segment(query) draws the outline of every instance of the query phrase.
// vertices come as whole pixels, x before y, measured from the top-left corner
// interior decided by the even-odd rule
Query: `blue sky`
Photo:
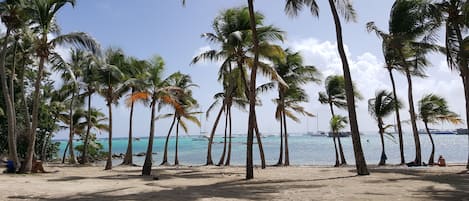
[[[208,62],[190,66],[191,59],[203,50],[216,47],[200,37],[201,33],[210,32],[213,19],[224,9],[246,5],[246,1],[236,0],[189,0],[184,8],[178,0],[166,1],[143,0],[135,1],[115,0],[77,1],[75,8],[69,6],[61,11],[57,19],[64,33],[75,31],[84,31],[95,37],[103,47],[118,47],[123,49],[127,55],[145,59],[155,54],[159,54],[165,59],[167,74],[177,71],[189,74],[200,87],[193,90],[194,95],[205,112],[212,100],[213,94],[220,91],[222,87],[216,82],[217,64]],[[377,131],[375,122],[369,115],[367,109],[367,100],[372,97],[377,89],[391,89],[387,73],[383,67],[383,58],[381,52],[381,44],[376,35],[367,33],[365,26],[366,22],[373,21],[381,28],[386,30],[389,13],[393,0],[381,0],[379,1],[354,1],[354,6],[358,14],[357,23],[343,23],[343,35],[352,71],[352,77],[365,99],[357,103],[359,127],[361,131]],[[320,17],[315,19],[306,8],[297,18],[288,17],[284,12],[284,1],[259,0],[254,3],[256,9],[265,15],[265,24],[271,24],[285,31],[287,40],[281,45],[301,52],[306,64],[315,66],[322,71],[325,77],[332,74],[342,74],[341,66],[335,44],[335,30],[327,1],[319,1]],[[414,93],[416,101],[426,93],[435,93],[447,97],[451,108],[462,115],[464,110],[463,88],[460,79],[455,72],[449,72],[442,55],[431,55],[432,64],[428,71],[429,79],[415,79]],[[310,111],[318,115],[318,118],[304,118],[302,123],[289,122],[289,132],[300,132],[320,130],[328,130],[329,111],[327,106],[320,105],[317,99],[317,93],[323,89],[322,85],[309,84],[304,87],[310,95],[310,103],[303,105]],[[261,132],[268,134],[278,133],[279,128],[274,116],[275,107],[270,99],[275,98],[275,92],[262,96],[263,106],[258,108],[258,116]],[[129,109],[122,102],[115,110],[114,115],[114,136],[125,137],[128,132],[128,117]],[[149,124],[150,109],[138,105],[135,118],[135,136],[148,136]],[[234,115],[234,133],[245,133],[247,124],[247,114],[236,111]],[[403,76],[396,73],[399,93],[402,100],[406,101],[407,85]],[[156,135],[165,135],[170,123],[168,119],[156,122]],[[94,107],[102,108],[103,113],[107,111],[101,97],[96,96],[93,103]],[[215,113],[207,120],[203,117],[203,130],[210,131]],[[191,126],[189,134],[198,134],[201,129]],[[401,112],[404,119],[409,119],[405,107]],[[436,128],[456,128],[449,125],[437,125]],[[392,116],[386,119],[387,123],[394,123]],[[60,133],[56,138],[65,138],[65,133]],[[107,133],[103,133],[98,137],[105,137]],[[266,79],[260,79],[259,84]],[[339,113],[346,115],[345,111]]]

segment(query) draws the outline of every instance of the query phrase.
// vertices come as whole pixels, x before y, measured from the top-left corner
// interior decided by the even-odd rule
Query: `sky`
[[[212,32],[212,20],[225,9],[236,7],[245,6],[247,1],[235,0],[188,0],[186,6],[182,6],[180,1],[146,0],[133,1],[119,0],[80,0],[74,8],[68,6],[59,12],[57,19],[63,33],[78,31],[87,32],[97,40],[103,48],[110,47],[118,47],[123,49],[126,55],[148,60],[154,54],[162,55],[166,64],[166,75],[179,71],[191,75],[193,80],[199,87],[193,89],[193,94],[200,104],[200,110],[205,112],[213,100],[213,95],[223,89],[217,80],[218,63],[204,62],[194,65],[190,64],[192,58],[205,50],[218,47],[200,37],[202,33]],[[377,123],[368,113],[367,100],[373,97],[378,89],[392,90],[388,74],[384,67],[384,61],[381,50],[381,42],[375,34],[367,33],[365,24],[370,21],[375,21],[376,25],[386,31],[392,0],[366,1],[352,1],[358,15],[358,21],[346,23],[342,20],[344,41],[351,70],[352,78],[364,99],[357,102],[357,110],[359,129],[363,132],[372,132],[377,130]],[[256,0],[255,9],[265,15],[264,25],[273,25],[286,32],[286,40],[280,45],[300,52],[304,59],[304,64],[316,66],[323,73],[323,79],[332,74],[342,74],[342,66],[337,51],[334,25],[327,1],[318,1],[320,9],[320,18],[313,17],[307,8],[296,17],[289,17],[284,12],[285,1]],[[445,58],[441,55],[433,54],[428,57],[432,62],[427,71],[428,77],[424,79],[414,78],[414,103],[425,94],[433,93],[443,96],[447,99],[451,109],[464,117],[464,99],[461,79],[456,72],[451,72],[447,67]],[[319,84],[309,84],[304,86],[310,98],[310,102],[302,105],[309,111],[315,114],[315,118],[300,117],[301,123],[288,121],[289,133],[303,133],[307,131],[329,131],[329,120],[331,116],[327,105],[321,105],[318,101],[318,92],[324,90],[323,82]],[[275,107],[272,101],[277,95],[273,92],[261,96],[263,105],[257,108],[257,116],[261,133],[266,134],[279,134],[279,123],[274,119]],[[114,107],[113,132],[115,137],[124,137],[128,135],[129,110],[122,101],[118,106]],[[134,136],[149,136],[150,108],[138,104],[135,111]],[[406,107],[401,110],[402,120],[408,120],[407,81],[401,73],[395,73],[398,95]],[[233,109],[233,131],[238,134],[247,133],[248,113]],[[189,135],[198,135],[202,131],[210,131],[216,115],[214,111],[207,119],[201,114],[202,128],[192,125],[189,128]],[[166,135],[170,124],[170,119],[156,121],[156,135]],[[93,99],[92,105],[107,113],[103,98],[96,95]],[[433,125],[434,128],[453,129],[464,125]],[[394,114],[385,119],[385,123],[394,124]],[[55,138],[66,138],[66,131],[59,133]],[[404,131],[410,131],[410,125],[405,124]],[[338,110],[338,114],[347,115],[347,112]],[[268,81],[262,77],[257,84]],[[107,133],[103,132],[97,137],[106,137]],[[216,133],[222,133],[222,123]],[[166,113],[171,110],[163,109],[160,113]],[[419,129],[424,127],[419,123]]]

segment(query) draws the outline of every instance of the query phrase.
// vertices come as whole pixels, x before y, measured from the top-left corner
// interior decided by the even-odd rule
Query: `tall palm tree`
[[[343,45],[342,30],[339,14],[340,14],[344,17],[346,21],[355,21],[356,17],[355,11],[350,0],[328,0],[334,21],[336,32],[337,44],[338,50],[342,63],[345,85],[346,97],[351,129],[357,172],[358,175],[367,175],[369,174],[361,145],[359,132],[355,108],[354,91],[351,78],[349,65],[347,59]],[[286,4],[285,9],[287,13],[294,16],[305,6],[309,7],[312,14],[315,16],[319,16],[319,8],[316,0],[286,0]]]
[[[18,155],[16,145],[16,136],[15,131],[16,125],[16,113],[13,98],[9,92],[10,90],[7,83],[7,79],[5,67],[5,62],[7,54],[9,40],[12,32],[14,32],[21,27],[26,23],[27,16],[24,11],[24,6],[22,1],[18,0],[7,0],[0,3],[0,13],[1,19],[7,29],[6,32],[0,55],[0,78],[3,95],[5,103],[5,111],[7,115],[8,129],[8,145],[9,159],[14,161],[15,165],[15,169],[19,164]],[[12,91],[14,86],[10,86]],[[14,75],[12,74],[9,76],[14,77]]]
[[[332,75],[327,77],[325,81],[325,85],[326,91],[324,92],[319,92],[319,102],[323,104],[328,104],[330,109],[331,114],[332,118],[335,114],[334,109],[334,105],[338,108],[343,109],[347,107],[345,84],[344,77],[339,75]],[[342,165],[346,164],[345,156],[344,154],[340,137],[334,134],[332,139],[338,141],[340,157]],[[354,90],[354,96],[358,99],[362,98],[358,91],[359,90]]]
[[[39,59],[39,62],[37,74],[34,86],[32,115],[31,128],[28,145],[27,154],[25,159],[24,168],[22,166],[22,172],[30,172],[32,167],[32,163],[34,152],[34,146],[36,139],[36,129],[38,126],[38,116],[40,101],[40,93],[42,77],[44,72],[45,63],[46,63],[52,50],[58,45],[65,44],[69,44],[77,46],[79,48],[86,48],[94,52],[99,52],[99,46],[94,39],[93,39],[88,35],[82,32],[75,32],[63,35],[57,34],[54,39],[49,39],[49,34],[54,33],[58,33],[58,26],[55,19],[56,15],[61,8],[68,4],[74,5],[76,0],[37,0],[29,2],[27,9],[32,21],[32,28],[39,36],[39,40],[36,45],[36,54]]]
[[[469,119],[469,73],[468,60],[467,45],[466,40],[468,36],[463,34],[468,30],[469,14],[467,9],[469,2],[465,0],[442,0],[435,4],[439,8],[438,10],[445,29],[445,43],[447,62],[450,69],[459,71],[463,84],[465,97],[466,119]],[[468,159],[466,167],[469,171],[469,151],[468,154]],[[469,128],[469,121],[466,121],[467,128]],[[469,134],[468,136],[468,144],[469,142]]]
[[[382,150],[380,161],[378,165],[385,165],[387,158],[385,151],[384,136],[385,130],[386,128],[383,121],[383,118],[390,115],[394,111],[396,106],[397,106],[399,110],[400,104],[399,99],[395,99],[395,95],[385,90],[380,90],[376,92],[376,93],[374,98],[368,100],[368,108],[369,112],[376,120],[378,124],[379,132],[381,140]]]
[[[124,53],[118,49],[108,49],[106,52],[106,56],[99,71],[99,81],[101,86],[98,93],[105,98],[106,104],[108,108],[108,122],[109,128],[108,147],[107,159],[105,167],[105,170],[112,170],[112,148],[113,126],[112,122],[113,118],[112,113],[112,106],[118,103],[118,101],[123,95],[127,90],[127,86],[122,84],[125,79],[125,74],[120,70],[128,67],[126,62]]]
[[[405,74],[408,84],[408,99],[410,119],[415,145],[416,154],[415,159],[412,163],[415,165],[421,165],[421,153],[420,140],[416,120],[416,115],[413,101],[412,76],[424,76],[423,68],[427,66],[428,62],[425,56],[428,52],[436,49],[428,42],[432,42],[434,32],[438,26],[434,21],[426,20],[428,16],[435,12],[429,5],[427,0],[422,0],[411,1],[405,0],[397,0],[393,5],[391,11],[389,23],[389,32],[393,37],[391,44],[394,49],[396,58],[395,59],[396,64],[399,66],[399,70]]]
[[[278,93],[277,104],[276,117],[280,122],[280,131],[281,140],[279,161],[278,161],[277,165],[289,165],[288,133],[287,130],[286,118],[287,116],[293,120],[298,121],[300,120],[296,117],[295,117],[290,109],[305,115],[311,116],[313,115],[303,110],[305,109],[298,104],[302,102],[309,102],[305,91],[300,86],[310,82],[314,82],[318,83],[320,80],[320,74],[314,66],[307,66],[303,64],[303,60],[299,52],[294,52],[289,49],[285,49],[285,57],[283,58],[273,59],[274,67],[277,73],[288,86],[282,84],[277,82]],[[283,163],[283,144],[285,144],[285,160]],[[284,139],[285,143],[282,143]]]
[[[346,117],[339,115],[333,115],[330,121],[330,127],[335,136],[337,136],[340,131],[341,130],[345,128],[348,121]],[[336,141],[333,138],[335,153],[335,157],[336,159],[335,163],[335,167],[339,166],[339,153],[338,153]]]
[[[246,97],[249,97],[249,92],[247,74],[245,67],[252,67],[254,63],[254,59],[249,56],[254,54],[253,34],[250,22],[250,11],[248,7],[242,7],[244,8],[229,9],[225,11],[216,18],[213,23],[214,33],[206,33],[202,35],[209,41],[220,45],[221,50],[210,50],[203,53],[193,59],[192,63],[196,63],[200,60],[222,61],[222,65],[219,72],[219,81],[233,67],[241,70],[240,74],[244,87]],[[267,57],[279,54],[283,52],[280,46],[270,44],[269,42],[283,40],[283,32],[272,26],[265,26],[262,24],[264,17],[259,13],[255,13],[256,23],[260,43],[259,44],[262,48],[260,53],[262,57]],[[274,70],[267,64],[259,65],[261,72],[273,78],[278,78]],[[263,167],[265,167],[265,161],[263,155],[262,143],[258,132],[256,132]],[[211,157],[211,153],[208,151],[207,158],[207,164],[213,164]],[[212,150],[210,148],[214,133],[212,131],[209,141],[208,150]],[[258,123],[255,122],[256,128]],[[216,125],[219,122],[215,121]]]
[[[398,45],[395,42],[393,35],[384,32],[377,27],[374,22],[367,22],[367,28],[368,32],[375,32],[382,40],[382,49],[385,60],[386,65],[385,66],[388,72],[392,86],[392,90],[393,94],[395,100],[398,100],[397,96],[396,87],[394,76],[392,71],[398,68],[396,59],[398,58],[397,52],[394,46]],[[405,163],[404,146],[402,131],[402,128],[399,109],[397,101],[393,102],[396,104],[394,108],[395,109],[396,123],[398,133],[400,152],[401,165]]]
[[[449,110],[447,102],[443,97],[433,94],[427,94],[422,97],[418,102],[419,116],[424,123],[425,128],[429,136],[430,140],[432,144],[432,150],[429,159],[428,164],[433,166],[434,162],[434,156],[435,148],[434,141],[431,134],[427,124],[431,124],[446,121],[454,124],[458,124],[462,123],[462,121],[457,114]]]
[[[129,62],[130,68],[125,69],[124,73],[130,78],[124,83],[130,88],[130,97],[134,93],[141,90],[145,84],[145,80],[148,78],[149,74],[146,72],[149,67],[149,62],[144,60],[139,60],[135,58],[129,58]],[[124,165],[133,165],[133,154],[132,150],[133,148],[132,144],[133,140],[133,123],[134,105],[134,101],[128,101],[128,106],[130,107],[129,124],[129,128],[128,143],[126,153],[124,159],[122,163]]]

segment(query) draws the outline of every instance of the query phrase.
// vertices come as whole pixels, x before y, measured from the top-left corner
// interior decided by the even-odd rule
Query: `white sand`
[[[0,200],[91,200],[95,201],[106,200],[246,200],[469,200],[469,174],[465,174],[465,167],[461,165],[453,165],[449,167],[432,167],[410,168],[401,166],[371,167],[371,176],[355,176],[354,167],[333,168],[329,167],[269,167],[264,170],[255,168],[255,179],[248,181],[244,180],[246,170],[242,167],[219,167],[211,166],[194,167],[178,166],[157,167],[153,170],[158,176],[159,180],[155,180],[151,177],[140,177],[141,167],[130,167],[126,166],[116,167],[111,171],[104,171],[102,167],[61,167],[52,165],[44,167],[49,171],[60,171],[55,173],[23,175],[0,174]]]

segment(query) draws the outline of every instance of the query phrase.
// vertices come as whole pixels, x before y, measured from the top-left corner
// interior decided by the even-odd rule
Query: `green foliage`
[[[107,152],[103,151],[103,145],[100,143],[95,140],[97,139],[91,139],[88,145],[88,153],[89,161],[93,162],[94,161],[98,160],[102,160],[106,158],[106,156]],[[75,150],[79,152],[81,156],[82,154],[83,156],[84,145],[82,144],[75,146]]]

